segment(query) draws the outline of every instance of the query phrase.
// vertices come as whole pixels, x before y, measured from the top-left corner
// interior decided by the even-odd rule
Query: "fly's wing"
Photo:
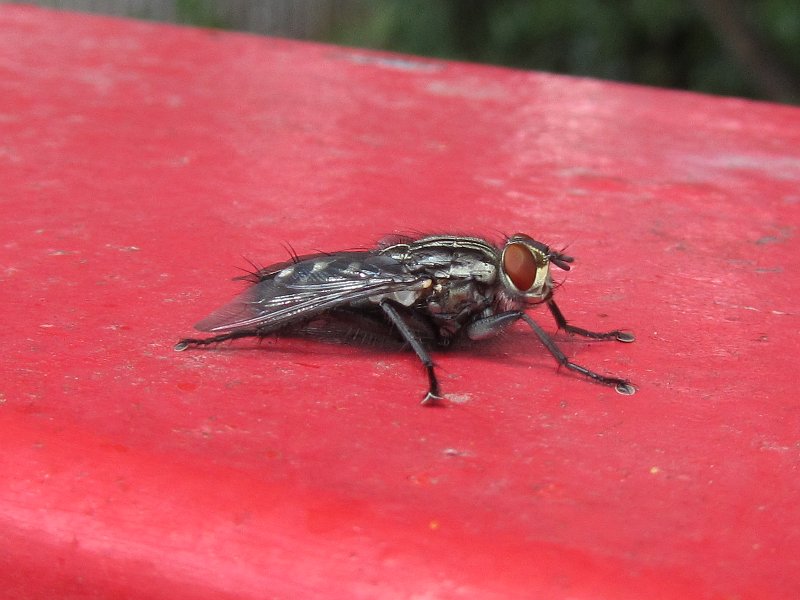
[[[431,284],[429,276],[411,272],[399,261],[391,257],[367,252],[343,252],[327,255],[320,255],[288,265],[270,277],[254,284],[231,302],[194,326],[200,331],[217,332],[251,328],[266,332],[275,330],[295,321],[305,320],[328,310],[371,299],[376,302],[385,297],[392,298],[404,304],[413,304],[422,289]]]

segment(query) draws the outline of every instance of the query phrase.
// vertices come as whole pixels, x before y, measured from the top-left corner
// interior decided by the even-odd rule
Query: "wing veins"
[[[302,294],[281,294],[257,300],[246,300],[242,298],[254,292],[248,291],[221,310],[246,304],[257,310],[260,304],[260,312],[249,318],[240,318],[210,327],[203,327],[204,321],[213,319],[213,315],[196,326],[204,331],[217,332],[253,326],[276,328],[286,324],[299,315],[304,314],[309,317],[342,304],[364,300],[373,296],[422,287],[429,277],[416,277],[401,281],[387,278],[379,283],[355,280],[366,285],[352,286],[353,281],[340,282],[335,286],[328,286],[327,290],[314,289]],[[280,286],[288,290],[290,286]],[[308,288],[308,286],[291,286],[301,287]]]

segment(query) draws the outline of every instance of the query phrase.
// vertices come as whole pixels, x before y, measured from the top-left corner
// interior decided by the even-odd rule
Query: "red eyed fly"
[[[293,256],[291,260],[259,269],[246,278],[254,284],[231,302],[198,323],[195,329],[216,334],[205,338],[184,338],[176,344],[175,351],[246,337],[331,334],[344,338],[393,339],[410,346],[425,366],[429,385],[422,404],[434,403],[441,395],[429,347],[446,348],[459,338],[478,340],[496,336],[518,320],[524,321],[560,365],[595,382],[614,387],[620,394],[631,395],[636,389],[627,379],[602,375],[571,361],[525,310],[542,303],[546,305],[560,330],[595,340],[635,341],[633,334],[620,330],[597,332],[570,325],[554,301],[550,265],[569,271],[573,258],[556,251],[526,235],[516,233],[499,247],[481,238],[438,234],[419,238],[393,236],[369,251],[349,251]]]

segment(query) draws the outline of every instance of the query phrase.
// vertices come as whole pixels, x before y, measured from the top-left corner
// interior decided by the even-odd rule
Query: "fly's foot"
[[[635,341],[635,337],[633,333],[622,331],[615,331],[615,336],[616,340],[622,342],[626,343],[630,343]]]
[[[571,366],[575,363],[570,363],[569,367],[577,371],[604,385],[613,386],[616,392],[622,395],[629,396],[636,394],[636,387],[626,379],[614,377],[604,376],[579,366],[577,369]]]
[[[433,363],[428,358],[429,362],[425,364],[425,365],[429,381],[429,386],[428,391],[421,402],[422,405],[435,406],[441,405],[443,398],[440,391],[438,380],[435,374]]]
[[[636,389],[634,385],[629,382],[623,380],[619,382],[614,386],[617,393],[628,396],[632,395],[636,393]]]
[[[421,405],[428,406],[441,406],[444,399],[439,393],[435,393],[428,391],[425,396],[421,402]]]
[[[180,340],[174,347],[174,351],[179,352],[183,351],[189,348],[205,346],[212,344],[218,343],[220,336],[204,339],[200,338],[185,338]]]
[[[180,352],[185,350],[195,343],[196,340],[191,339],[183,339],[178,342],[174,347],[174,351]]]

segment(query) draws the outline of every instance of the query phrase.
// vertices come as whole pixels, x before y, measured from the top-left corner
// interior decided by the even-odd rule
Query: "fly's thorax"
[[[392,256],[399,260],[412,272],[423,272],[438,280],[449,281],[470,280],[486,285],[494,284],[497,279],[499,256],[498,249],[485,240],[473,237],[441,235],[442,236],[430,236],[409,242],[399,243],[382,249],[380,253]]]
[[[373,303],[378,304],[385,300],[391,300],[401,305],[409,307],[416,303],[421,298],[429,294],[432,282],[429,278],[415,283],[408,284],[407,288],[402,290],[369,296],[368,300]]]
[[[523,298],[527,302],[544,302],[551,296],[553,285],[550,273],[550,249],[545,245],[523,234],[516,234],[507,240],[502,250],[500,258],[500,279],[507,293],[512,297]]]

